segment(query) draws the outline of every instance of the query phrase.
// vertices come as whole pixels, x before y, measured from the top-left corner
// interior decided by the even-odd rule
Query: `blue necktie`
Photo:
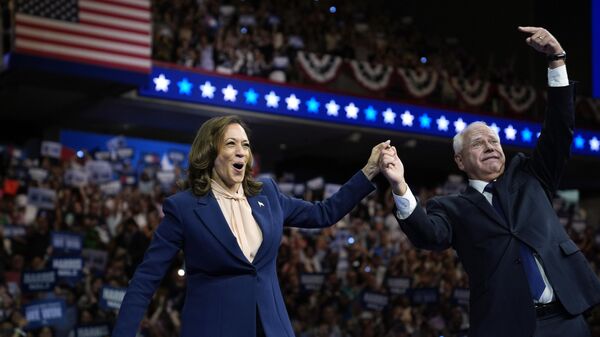
[[[546,287],[539,269],[536,263],[532,250],[526,244],[522,243],[520,245],[520,256],[528,281],[531,292],[534,300],[539,300]],[[496,191],[492,183],[489,183],[484,190],[492,195],[492,204],[495,210],[506,220],[507,219],[499,202]]]

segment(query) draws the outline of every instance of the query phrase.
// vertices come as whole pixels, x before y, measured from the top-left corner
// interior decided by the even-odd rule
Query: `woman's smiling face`
[[[250,156],[250,143],[244,128],[238,123],[228,125],[226,128],[218,148],[218,154],[215,160],[212,175],[212,179],[216,180],[221,185],[232,192],[236,192],[243,181],[245,172]]]

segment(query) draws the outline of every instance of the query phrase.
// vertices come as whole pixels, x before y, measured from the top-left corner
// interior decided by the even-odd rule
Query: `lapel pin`
[[[264,205],[262,202],[258,201],[258,203],[259,207],[263,207]]]

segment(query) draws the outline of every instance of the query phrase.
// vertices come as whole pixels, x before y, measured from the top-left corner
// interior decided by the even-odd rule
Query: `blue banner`
[[[51,231],[51,242],[53,250],[53,255],[80,255],[82,250],[83,242],[82,236],[80,234],[69,232]]]
[[[402,295],[406,293],[409,288],[410,290],[412,282],[411,278],[405,277],[391,277],[386,280],[386,284],[391,294],[398,295]]]
[[[53,299],[51,300],[44,300],[34,301],[24,306],[24,314],[28,323],[26,327],[28,329],[36,329],[43,326],[48,326],[63,325],[65,318],[65,301],[62,299]]]
[[[180,164],[183,163],[186,159],[186,153],[182,152],[183,151],[172,150],[168,152],[168,159],[174,163]]]
[[[48,269],[49,270],[23,271],[21,279],[21,289],[26,293],[46,291],[51,291],[54,289],[57,279],[56,271]]]
[[[542,124],[514,119],[500,118],[490,115],[478,115],[462,112],[352,96],[335,94],[261,81],[244,80],[226,76],[179,69],[155,66],[146,84],[138,90],[140,95],[150,97],[237,109],[272,115],[278,115],[362,127],[392,130],[401,132],[448,138],[452,137],[473,121],[484,121],[499,134],[502,144],[509,146],[532,148],[536,144]],[[576,154],[600,156],[600,133],[576,129],[572,150]]]
[[[411,300],[413,304],[430,304],[439,302],[439,292],[438,288],[414,288],[410,290]]]
[[[108,252],[104,250],[92,249],[84,249],[82,252],[82,256],[84,260],[84,267],[88,270],[92,272],[97,275],[104,273],[106,269],[107,262],[108,256]]]
[[[316,291],[320,290],[325,280],[325,274],[321,273],[302,273],[300,276],[300,282],[304,290]]]
[[[83,258],[79,256],[75,256],[71,257],[53,257],[51,260],[51,266],[56,272],[59,280],[66,281],[70,285],[74,285],[81,280],[82,276],[83,264]]]
[[[37,207],[41,209],[52,210],[54,209],[55,205],[56,194],[55,190],[44,188],[36,188],[30,187],[28,190],[27,200],[29,204]]]
[[[101,337],[110,336],[111,332],[110,328],[108,324],[96,324],[94,325],[77,326],[75,329],[75,337]]]
[[[454,288],[452,295],[453,302],[456,304],[464,306],[468,306],[469,304],[470,294],[470,290],[467,288]]]
[[[14,225],[5,225],[3,228],[3,234],[4,238],[11,238],[24,237],[26,234],[26,229],[24,226]]]
[[[103,309],[119,309],[126,291],[126,288],[120,288],[105,286],[100,290],[100,307]]]
[[[365,291],[362,295],[361,300],[362,298],[363,307],[370,310],[379,311],[383,310],[387,306],[389,302],[389,296],[375,292]]]

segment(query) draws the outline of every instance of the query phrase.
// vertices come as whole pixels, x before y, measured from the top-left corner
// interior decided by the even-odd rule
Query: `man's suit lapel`
[[[249,263],[249,262],[241,250],[238,243],[221,211],[219,204],[211,192],[198,198],[198,207],[194,209],[194,210],[200,221],[224,247],[231,255],[245,263]]]
[[[252,214],[261,229],[263,240],[255,257],[253,263],[257,264],[264,255],[269,249],[272,243],[271,237],[273,229],[272,217],[271,215],[269,202],[266,196],[262,195],[256,195],[247,199],[252,210]]]
[[[468,200],[480,209],[487,217],[496,222],[500,225],[508,228],[508,225],[505,220],[493,207],[482,194],[472,187],[468,186],[465,191],[462,192],[460,196]]]
[[[506,179],[502,179],[508,175],[504,174],[500,178],[496,180],[495,185],[494,185],[496,189],[504,215],[507,219],[511,219],[511,209],[509,201],[510,194],[508,188],[508,184],[506,183]]]

